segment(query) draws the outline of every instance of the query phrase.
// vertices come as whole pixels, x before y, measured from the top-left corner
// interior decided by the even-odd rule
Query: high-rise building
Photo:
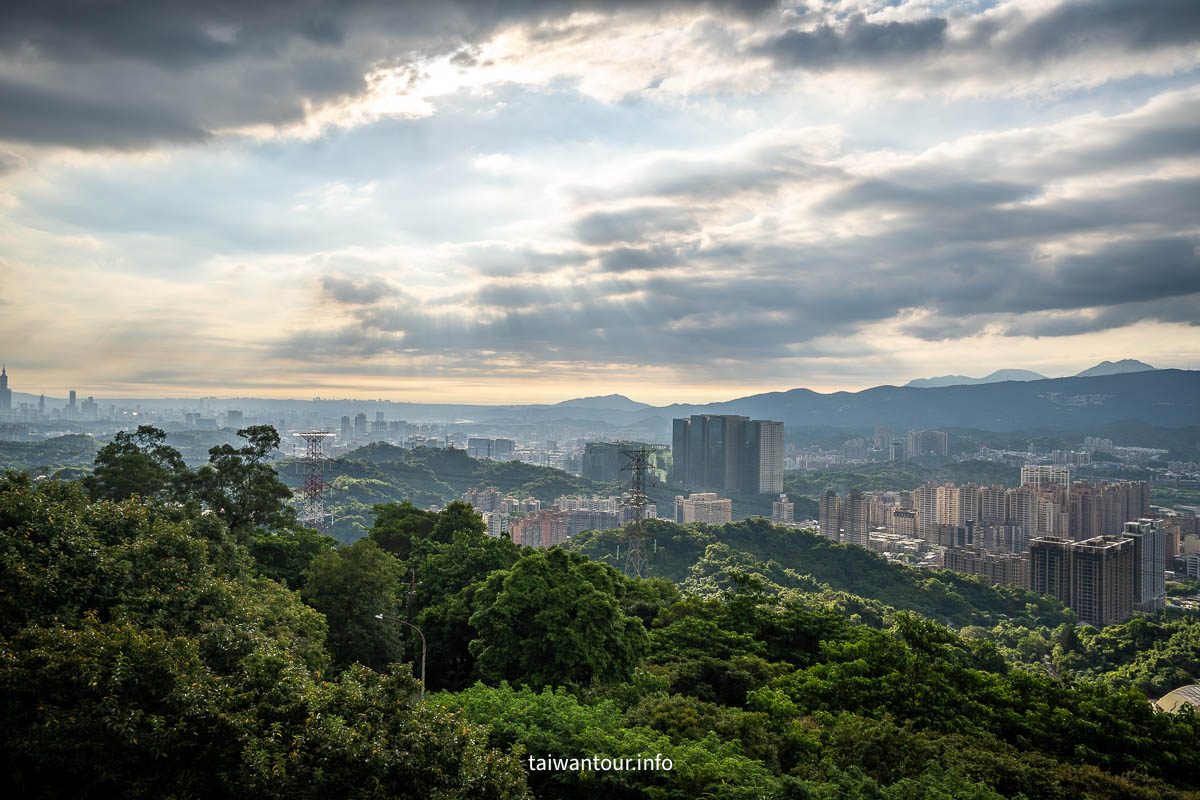
[[[1073,544],[1072,589],[1069,605],[1077,614],[1081,622],[1099,627],[1126,621],[1132,616],[1134,595],[1134,555],[1135,543],[1132,539],[1114,536],[1101,536]]]
[[[937,511],[937,502],[938,486],[932,483],[928,483],[916,488],[914,497],[918,523],[918,533],[920,537],[928,539],[929,533],[933,527],[938,524]]]
[[[783,488],[784,438],[784,426],[783,422],[764,420],[753,420],[746,426],[746,457],[747,465],[745,491],[762,494],[776,494],[781,492]]]
[[[1164,576],[1166,557],[1166,531],[1160,519],[1143,519],[1127,522],[1121,536],[1134,542],[1133,600],[1135,610],[1151,613],[1161,610],[1165,605],[1166,594]]]
[[[877,424],[874,429],[873,442],[874,449],[887,452],[893,443],[893,432],[891,427]]]
[[[698,522],[712,524],[723,524],[731,522],[732,514],[732,500],[725,498],[721,498],[715,493],[692,493],[686,499],[682,496],[675,496],[675,522],[683,524]]]
[[[226,427],[237,429],[241,428],[243,424],[243,414],[241,410],[233,409],[229,409],[226,413]]]
[[[70,416],[74,416],[77,410],[76,405],[77,396],[75,390],[70,390],[69,393],[68,412]]]
[[[521,545],[542,548],[549,548],[569,540],[568,525],[568,512],[557,510],[547,509],[538,512],[524,519],[511,521],[510,526],[513,541]]]
[[[775,421],[754,420],[738,415],[694,415],[689,418],[673,420],[672,437],[672,481],[684,486],[718,492],[739,493],[779,493],[782,489],[783,455],[783,424]]]
[[[471,458],[480,459],[491,459],[493,456],[493,440],[489,438],[479,437],[469,437],[467,440],[467,453]]]
[[[987,523],[1002,523],[1006,521],[1006,490],[1002,485],[996,484],[991,486],[984,486],[979,488],[980,521]]]
[[[892,529],[894,533],[901,536],[914,537],[918,536],[918,530],[917,512],[912,509],[896,509],[892,515]]]
[[[862,492],[854,488],[843,500],[841,510],[841,541],[858,545],[865,548],[869,547],[870,528],[869,521],[869,504]]]
[[[8,386],[8,378],[6,370],[6,365],[0,365],[0,412],[8,412],[12,410],[12,393]]]
[[[1056,537],[1038,537],[1030,540],[1029,587],[1036,594],[1053,596],[1070,606],[1072,581],[1072,542],[1064,538]]]
[[[1097,626],[1120,623],[1130,618],[1134,609],[1135,551],[1137,544],[1133,538],[1105,535],[1075,543],[1061,536],[1036,537],[1030,541],[1029,588],[1036,593],[1053,595],[1073,610],[1081,622]]]
[[[367,437],[367,417],[365,412],[359,412],[354,419],[354,438],[357,440],[365,440]]]
[[[908,456],[937,455],[944,456],[948,455],[948,434],[940,431],[909,430],[907,436],[907,452]]]
[[[837,542],[841,540],[840,534],[841,526],[841,500],[833,488],[829,488],[819,499],[819,525],[821,534],[832,541]]]
[[[951,547],[945,551],[943,565],[945,569],[963,573],[981,575],[991,584],[999,584],[1026,587],[1028,583],[1028,561],[1020,554],[997,552],[971,547]]]
[[[832,541],[857,544],[863,547],[869,547],[870,539],[870,500],[861,491],[854,489],[844,497],[839,497],[832,488],[824,493],[819,500],[819,522],[821,533]]]
[[[1021,468],[1020,479],[1022,486],[1027,484],[1039,489],[1053,483],[1061,487],[1070,487],[1070,468],[1066,466],[1048,465],[1026,465]]]
[[[784,524],[794,522],[794,504],[788,500],[787,494],[781,493],[776,501],[772,502],[772,511],[771,522],[778,524]]]
[[[341,417],[341,438],[343,442],[349,442],[352,438],[352,431],[350,417],[345,415]]]

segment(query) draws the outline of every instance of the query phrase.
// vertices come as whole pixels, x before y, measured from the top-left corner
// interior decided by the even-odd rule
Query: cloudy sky
[[[190,2],[45,3],[8,0],[0,5],[0,352],[17,390],[154,397],[201,394],[540,403],[615,391],[649,402],[706,401],[799,386],[825,391],[904,382],[913,377],[1020,367],[1063,376],[1105,359],[1135,357],[1160,367],[1200,366],[1200,3],[1195,0],[1099,0],[708,2],[589,0]]]

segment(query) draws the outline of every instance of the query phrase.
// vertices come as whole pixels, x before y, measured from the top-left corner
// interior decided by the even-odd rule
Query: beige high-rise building
[[[697,522],[717,525],[731,522],[732,512],[732,501],[727,498],[721,498],[715,493],[692,493],[686,499],[682,496],[676,496],[675,503],[675,521],[684,524]]]
[[[988,551],[980,548],[969,548],[951,547],[946,550],[943,561],[944,568],[966,574],[976,574],[984,576],[989,584],[999,584],[1024,587],[1028,587],[1028,559],[1021,554]]]
[[[1002,485],[997,485],[979,487],[980,521],[987,523],[1002,523],[1006,521],[1006,490]]]
[[[855,544],[865,548],[869,547],[870,526],[869,521],[869,503],[860,490],[854,489],[843,499],[841,512],[842,542]]]
[[[937,501],[939,488],[936,484],[928,483],[917,488],[914,493],[915,508],[918,513],[918,533],[923,538],[928,538],[929,531],[938,524]]]
[[[1070,486],[1070,470],[1068,466],[1048,465],[1026,465],[1021,468],[1020,479],[1022,485],[1028,484],[1038,489],[1053,483],[1065,488]]]

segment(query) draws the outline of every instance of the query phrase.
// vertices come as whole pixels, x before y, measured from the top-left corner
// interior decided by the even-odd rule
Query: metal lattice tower
[[[323,535],[326,531],[324,504],[324,491],[328,486],[323,479],[324,466],[327,460],[322,448],[324,439],[335,434],[322,431],[311,431],[294,434],[304,440],[306,445],[305,454],[298,462],[303,465],[304,479],[298,491],[299,499],[298,521],[307,527],[314,528]]]
[[[633,518],[625,527],[626,548],[625,569],[626,573],[635,577],[642,577],[647,565],[647,559],[645,549],[646,538],[644,523],[645,506],[650,502],[646,492],[646,475],[649,468],[649,458],[652,453],[666,449],[666,445],[640,445],[633,448],[621,450],[622,455],[629,457],[629,464],[620,469],[631,472],[630,497],[630,505],[633,510]]]

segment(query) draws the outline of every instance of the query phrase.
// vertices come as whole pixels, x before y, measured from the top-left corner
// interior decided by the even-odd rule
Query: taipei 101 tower
[[[7,412],[11,411],[12,405],[12,393],[8,386],[8,378],[6,372],[6,366],[0,366],[0,412]]]

